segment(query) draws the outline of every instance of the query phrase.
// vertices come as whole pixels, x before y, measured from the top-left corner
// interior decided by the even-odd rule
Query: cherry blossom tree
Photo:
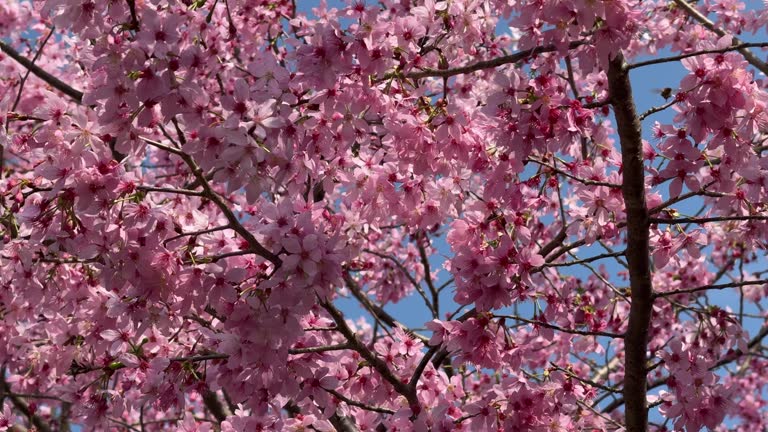
[[[768,359],[764,308],[768,294],[768,158],[768,94],[763,49],[768,10],[750,9],[738,0],[540,0],[358,0],[308,9],[295,0],[4,0],[0,10],[0,431],[280,431],[751,431],[768,430]],[[631,83],[661,63],[679,64],[688,74],[681,80],[652,76],[665,91],[654,108],[638,113]],[[419,302],[421,314],[398,315],[391,306],[402,301]]]

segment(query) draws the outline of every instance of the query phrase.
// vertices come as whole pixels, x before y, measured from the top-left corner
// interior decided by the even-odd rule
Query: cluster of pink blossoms
[[[348,0],[305,9],[303,0],[6,0],[0,10],[0,431],[223,431],[671,431],[750,431],[768,428],[765,253],[768,243],[767,81],[762,42],[744,43],[766,33],[767,10],[747,10],[739,0],[674,1]],[[620,95],[621,78],[649,72],[657,63],[677,63],[686,74],[680,82],[660,82],[671,90],[668,101],[632,117],[647,138],[629,158],[630,130],[618,119],[634,95]],[[646,258],[650,302],[641,339],[644,364],[632,366],[634,316],[642,299],[633,266],[638,253]],[[639,373],[649,391],[639,415],[624,385]],[[645,217],[639,230],[628,200],[637,183]],[[641,230],[650,246],[639,251],[629,238]],[[418,304],[419,313],[398,313],[398,303]],[[640,161],[644,171],[630,179],[628,165]],[[647,416],[645,428],[637,429],[635,415]]]

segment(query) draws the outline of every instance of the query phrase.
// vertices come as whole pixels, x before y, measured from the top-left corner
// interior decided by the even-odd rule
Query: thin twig
[[[768,47],[768,43],[740,43],[726,48],[701,50],[693,52],[667,57],[656,58],[627,65],[627,69],[634,69],[651,65],[670,62],[675,62],[686,58],[709,54],[723,53],[748,48],[757,48]]]
[[[639,115],[639,120],[641,121],[653,114],[664,110],[672,106],[679,101],[674,97],[671,101],[659,106],[651,108]]]
[[[244,227],[229,207],[219,195],[212,188],[205,177],[201,169],[191,156],[182,151],[147,138],[141,137],[142,140],[155,147],[178,156],[186,163],[203,188],[203,196],[212,201],[220,210],[225,216],[233,230],[242,236],[247,242],[252,252],[268,260],[274,265],[276,271],[282,264],[282,260],[278,256],[267,249],[257,240],[253,234]]]
[[[541,46],[521,51],[508,55],[455,68],[447,69],[425,69],[421,71],[407,74],[406,77],[412,79],[419,79],[429,77],[440,77],[444,78],[462,74],[466,74],[481,70],[495,68],[503,65],[515,63],[529,58],[533,55],[557,51],[558,47],[551,45],[546,46]],[[587,43],[583,41],[574,41],[569,44],[569,49],[574,49]],[[387,74],[377,82],[385,81],[396,76],[395,74]]]
[[[350,348],[349,344],[345,343],[340,344],[323,346],[318,346],[297,348],[289,349],[289,354],[294,355],[306,354],[311,353],[321,353],[331,351],[336,351],[348,349]]]
[[[511,319],[533,325],[548,328],[557,331],[565,333],[587,336],[600,336],[612,338],[623,338],[622,334],[613,333],[609,332],[569,329],[554,325],[538,320],[533,320],[514,315],[494,315],[495,318]]]
[[[31,69],[27,68],[26,72],[24,76],[21,80],[19,86],[19,90],[13,105],[10,111],[15,112],[21,99],[25,84],[31,72]],[[42,54],[44,48],[49,40],[55,32],[55,25],[50,31],[41,44],[39,48],[31,61],[31,64],[34,65]],[[8,125],[6,123],[6,130]]]
[[[1,40],[0,41],[0,50],[4,52],[10,57],[48,84],[70,97],[79,104],[82,103],[83,93],[60,80],[33,63],[33,62],[19,54],[15,49]]]
[[[671,296],[679,294],[689,294],[703,291],[714,290],[720,290],[728,288],[733,288],[756,285],[768,284],[768,279],[760,279],[762,280],[744,281],[720,284],[713,284],[696,287],[695,288],[683,289],[655,293],[653,297],[659,298]]]
[[[723,30],[718,27],[704,15],[685,0],[673,0],[674,3],[679,6],[687,12],[689,16],[700,22],[704,26],[722,38],[728,34]],[[748,62],[758,69],[768,77],[768,64],[759,59],[752,53],[748,47],[736,48],[744,57]],[[741,40],[732,35],[732,45],[740,45],[744,43]]]
[[[206,196],[201,192],[192,190],[176,188],[153,187],[151,186],[139,186],[135,189],[148,192],[156,192],[163,193],[176,194],[190,196]]]
[[[708,217],[674,218],[676,219],[652,218],[648,219],[650,223],[659,224],[683,224],[687,223],[700,224],[715,222],[740,221],[749,221],[751,220],[764,221],[768,220],[768,216],[756,215],[744,215],[742,216],[736,215],[734,216]]]
[[[355,401],[341,394],[335,390],[332,389],[322,388],[327,392],[348,405],[360,408],[368,411],[377,412],[385,414],[394,414],[394,411],[386,408],[379,407],[367,405],[361,402]]]

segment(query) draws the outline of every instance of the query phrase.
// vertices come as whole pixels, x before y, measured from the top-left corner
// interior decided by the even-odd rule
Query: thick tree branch
[[[214,417],[220,423],[226,420],[227,414],[225,410],[223,405],[219,399],[217,394],[210,390],[206,390],[203,395],[203,401],[206,407]]]
[[[130,30],[139,31],[140,29],[140,24],[138,20],[136,11],[135,0],[126,0],[130,13],[131,17]]]
[[[628,261],[631,290],[631,303],[628,326],[625,335],[625,364],[624,397],[626,401],[625,418],[627,432],[646,432],[648,424],[648,410],[646,396],[647,371],[646,369],[648,330],[652,310],[653,296],[649,250],[649,213],[646,205],[641,125],[636,111],[628,72],[626,68],[623,55],[619,53],[610,63],[608,71],[609,91],[616,119],[621,148],[623,173],[622,191],[626,207],[627,219],[627,245],[626,256]]]

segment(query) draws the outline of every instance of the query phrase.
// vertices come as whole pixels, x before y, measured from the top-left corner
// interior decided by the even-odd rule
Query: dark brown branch
[[[545,167],[554,172],[562,175],[573,180],[585,185],[592,186],[602,186],[612,188],[620,188],[622,185],[608,182],[598,181],[580,178],[558,168],[545,162],[530,157],[525,160],[530,161]]]
[[[79,104],[82,103],[83,93],[80,91],[75,89],[44,70],[28,59],[19,54],[15,49],[0,40],[0,50],[6,54],[49,85],[67,95]]]
[[[192,232],[183,232],[177,235],[164,240],[163,244],[165,245],[170,242],[178,239],[185,236],[197,236],[211,233],[224,230],[231,229],[231,225],[222,225],[224,226],[219,226]]]
[[[381,307],[372,302],[361,290],[356,281],[347,272],[343,272],[343,277],[346,284],[352,294],[362,305],[366,309],[375,317],[390,327],[394,327],[399,326],[405,329],[408,328],[401,324],[393,317]],[[429,339],[424,336],[414,332],[411,334],[426,344]]]
[[[203,401],[206,407],[214,417],[220,423],[226,420],[227,415],[223,405],[219,399],[217,394],[210,390],[206,390],[203,395]]]
[[[432,312],[433,316],[436,316],[437,314],[432,304],[426,295],[420,284],[416,280],[407,268],[396,257],[371,250],[366,248],[362,251],[393,262],[409,281],[411,284],[423,299],[428,309]]]
[[[625,360],[624,397],[626,401],[625,418],[627,432],[646,432],[648,425],[646,352],[647,354],[648,330],[652,311],[653,295],[649,250],[648,209],[646,205],[641,125],[635,107],[629,76],[622,53],[618,54],[609,64],[608,77],[610,95],[615,114],[622,155],[623,176],[622,191],[626,207],[627,219],[627,245],[626,256],[628,261],[631,290],[631,303],[628,326],[625,335]]]
[[[620,390],[609,386],[604,385],[589,379],[581,377],[575,374],[571,371],[563,368],[553,363],[549,363],[552,367],[564,373],[570,377],[590,386],[603,390],[610,393],[620,393]]]
[[[135,4],[135,0],[126,0],[131,16],[131,20],[129,30],[140,31],[140,25],[137,16]]]
[[[710,182],[697,191],[690,191],[673,198],[671,198],[653,208],[649,209],[649,214],[655,214],[660,212],[672,205],[685,200],[692,197],[702,195],[709,196],[713,193],[706,190],[715,182]]]
[[[710,371],[729,364],[750,353],[739,350],[736,351],[726,356],[709,368]],[[750,350],[759,345],[764,338],[768,335],[768,326],[764,326],[758,334],[749,341],[747,345]],[[601,411],[604,413],[609,413],[624,404],[626,398],[619,398],[606,405]],[[648,384],[648,389],[653,389],[666,384],[669,377],[668,376],[664,376]]]
[[[540,248],[539,253],[541,256],[546,258],[548,255],[565,241],[567,237],[566,229],[564,226],[553,239],[545,245]]]
[[[331,423],[338,432],[358,432],[359,430],[354,423],[350,418],[346,416],[341,416],[337,414],[339,413],[335,413],[328,419]]]
[[[214,360],[225,360],[229,358],[229,355],[225,354],[211,353],[212,354],[207,354],[188,356],[169,358],[170,361],[177,362],[196,362]]]

